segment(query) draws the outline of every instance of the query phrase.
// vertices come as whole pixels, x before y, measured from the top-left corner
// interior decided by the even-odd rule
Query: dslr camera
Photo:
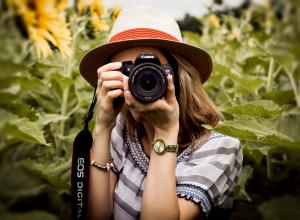
[[[145,54],[139,54],[136,58],[134,62],[130,61],[122,61],[122,67],[117,71],[120,71],[125,75],[129,77],[128,82],[130,90],[132,94],[139,102],[144,103],[148,103],[153,102],[159,99],[165,95],[167,88],[167,75],[172,74],[174,80],[174,73],[171,65],[167,64],[161,64],[160,60],[155,54],[151,53]]]

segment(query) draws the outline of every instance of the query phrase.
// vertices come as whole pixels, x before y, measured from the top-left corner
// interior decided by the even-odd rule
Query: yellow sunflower
[[[210,25],[211,23],[212,27],[216,28],[220,26],[219,18],[214,14],[211,14],[209,17]]]
[[[122,7],[118,5],[116,6],[114,6],[112,16],[111,16],[113,21],[114,21],[122,10]]]
[[[65,58],[71,55],[71,51],[69,47],[72,39],[68,26],[61,14],[65,9],[67,5],[67,0],[9,0],[7,5],[13,9],[17,14],[21,16],[27,32],[29,37],[33,42],[36,48],[38,58],[40,56],[46,57],[52,54],[50,43],[51,43],[59,49],[63,57]]]
[[[90,7],[91,3],[92,5],[93,0],[78,0],[77,3],[77,7],[79,15],[82,15],[84,12],[86,8]]]
[[[77,4],[77,6],[78,12],[81,16],[88,7],[89,9],[89,13],[91,17],[91,23],[94,29],[95,30],[104,31],[108,31],[109,29],[109,25],[105,19],[104,20],[105,14],[105,8],[102,1],[100,0],[79,0]]]

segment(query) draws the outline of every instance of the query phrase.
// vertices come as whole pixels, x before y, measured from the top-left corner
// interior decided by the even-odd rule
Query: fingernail
[[[128,78],[129,77],[123,74],[123,82],[126,82]]]
[[[118,68],[122,66],[122,62],[115,62],[114,65],[117,69]]]

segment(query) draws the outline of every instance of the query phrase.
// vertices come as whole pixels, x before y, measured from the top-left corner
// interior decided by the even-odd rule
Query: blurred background
[[[113,22],[122,9],[142,2],[131,0],[116,1],[102,0],[0,0],[0,188],[0,219],[70,219],[70,172],[73,140],[82,127],[82,121],[88,109],[93,93],[92,89],[79,74],[78,65],[83,54],[97,45],[104,43]],[[234,207],[232,211],[224,213],[214,212],[209,219],[262,219],[266,220],[289,219],[300,219],[300,65],[300,0],[272,0],[238,1],[222,0],[208,1],[176,0],[171,3],[166,1],[143,1],[143,4],[153,5],[161,8],[175,18],[180,26],[185,41],[208,51],[214,62],[213,74],[204,88],[223,113],[223,123],[213,129],[221,133],[236,137],[241,140],[244,153],[243,171],[234,195]],[[90,131],[94,124],[90,123]]]

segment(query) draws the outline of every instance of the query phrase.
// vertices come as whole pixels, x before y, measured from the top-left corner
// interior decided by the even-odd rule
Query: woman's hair
[[[213,127],[217,125],[220,119],[220,114],[216,107],[204,90],[201,81],[198,71],[185,59],[177,54],[169,52],[175,59],[177,63],[178,67],[179,81],[180,87],[179,102],[180,118],[180,136],[184,137],[185,139],[184,145],[190,145],[188,144],[196,145],[208,131],[201,125],[205,124]],[[122,114],[125,115],[126,124],[128,125],[139,126],[137,122],[133,118],[127,109],[123,108],[122,110]]]
[[[188,137],[190,143],[193,144],[197,143],[199,140],[207,131],[202,125],[204,124],[209,125],[213,127],[217,125],[220,119],[220,113],[203,88],[200,76],[197,70],[187,60],[180,56],[174,53],[170,54],[176,59],[178,66],[178,70],[180,86],[179,104],[180,108],[180,120],[181,132],[183,133],[184,137]]]

